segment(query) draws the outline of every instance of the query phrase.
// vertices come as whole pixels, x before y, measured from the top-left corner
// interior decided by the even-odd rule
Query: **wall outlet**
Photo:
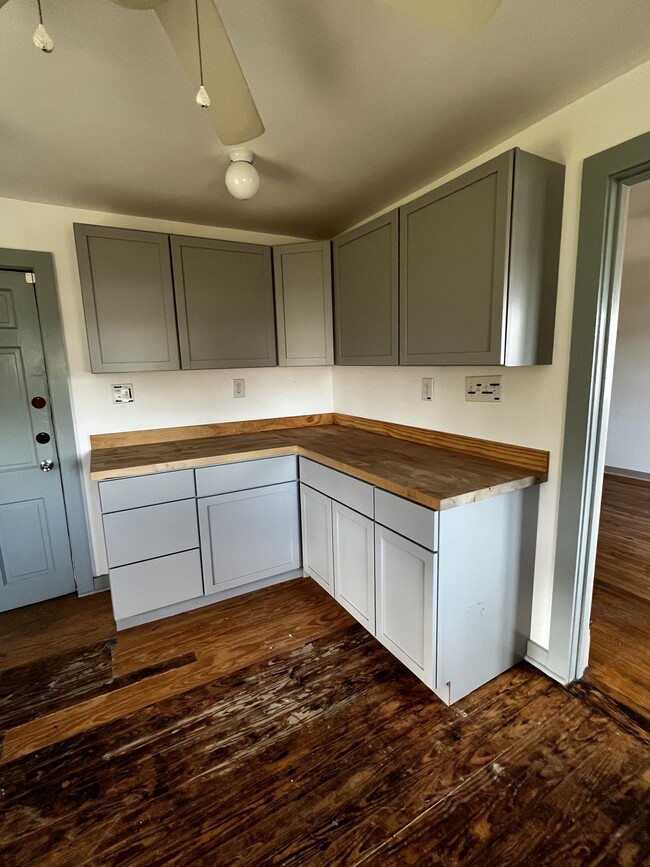
[[[502,398],[502,387],[501,383],[502,377],[499,375],[486,375],[488,376],[470,377],[466,377],[465,396],[466,401],[481,402],[501,402]]]
[[[233,387],[233,398],[245,398],[245,379],[232,379]]]
[[[122,384],[118,385],[112,385],[112,391],[113,403],[120,404],[134,402],[134,392],[132,384]]]
[[[434,381],[432,377],[422,377],[421,384],[421,399],[425,401],[432,401],[433,395],[433,383]]]

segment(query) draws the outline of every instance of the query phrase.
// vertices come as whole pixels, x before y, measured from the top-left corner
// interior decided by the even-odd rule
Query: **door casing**
[[[587,664],[589,648],[589,628],[611,387],[614,359],[628,188],[650,178],[650,133],[646,133],[588,158],[584,161],[567,400],[548,658],[545,666],[534,663],[565,684],[583,675]]]
[[[69,383],[68,370],[52,255],[47,252],[0,248],[0,269],[33,272],[36,277],[35,289],[51,402],[53,421],[59,455],[62,484],[77,592],[80,596],[95,592],[88,528],[84,503],[81,468],[76,446]]]

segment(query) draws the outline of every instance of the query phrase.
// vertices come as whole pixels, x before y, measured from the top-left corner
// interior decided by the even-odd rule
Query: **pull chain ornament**
[[[196,95],[196,103],[202,108],[206,108],[210,106],[210,98],[204,85],[203,78],[203,71],[202,56],[200,28],[198,0],[195,0],[195,5],[197,32],[198,49],[200,76],[200,87]]]
[[[43,19],[41,5],[41,0],[37,0],[40,22],[33,35],[33,41],[36,47],[46,53],[52,53],[54,45],[51,38],[45,29],[43,23]]]

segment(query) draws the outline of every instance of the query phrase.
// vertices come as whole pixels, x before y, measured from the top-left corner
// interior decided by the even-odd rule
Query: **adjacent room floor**
[[[448,709],[308,578],[115,635],[108,593],[82,599],[68,597],[0,616],[0,727],[5,736],[0,761],[0,862],[4,865],[208,865],[610,864],[641,865],[650,857],[648,723],[588,684],[566,690],[523,663]]]

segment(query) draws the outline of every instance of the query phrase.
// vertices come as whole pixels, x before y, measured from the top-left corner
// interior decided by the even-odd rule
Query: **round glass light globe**
[[[225,181],[228,190],[233,197],[242,200],[251,199],[258,191],[260,182],[258,173],[252,164],[242,161],[237,161],[231,163],[226,172]]]

